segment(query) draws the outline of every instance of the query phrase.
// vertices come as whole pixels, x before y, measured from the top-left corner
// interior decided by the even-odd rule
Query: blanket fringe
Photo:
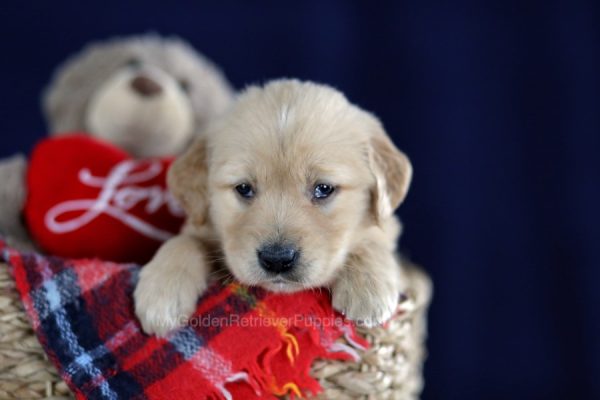
[[[347,345],[342,343],[336,342],[331,345],[328,350],[332,353],[344,353],[348,355],[356,362],[360,361],[361,358],[357,351],[351,347]]]
[[[220,392],[223,397],[227,400],[233,400],[231,393],[225,388],[225,384],[228,383],[243,381],[247,383],[254,389],[257,396],[260,396],[261,394],[260,390],[250,381],[249,375],[245,372],[240,372],[233,374],[226,378],[224,382],[219,384],[215,385]]]

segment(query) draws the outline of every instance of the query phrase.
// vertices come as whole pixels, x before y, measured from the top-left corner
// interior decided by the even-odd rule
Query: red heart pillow
[[[149,260],[162,242],[178,232],[183,222],[183,212],[166,189],[166,173],[172,158],[137,160],[131,159],[127,153],[111,144],[83,135],[74,135],[47,139],[38,144],[32,154],[27,174],[28,196],[25,208],[25,215],[30,232],[41,248],[51,254],[72,258],[86,258],[97,257],[109,261],[145,263]]]

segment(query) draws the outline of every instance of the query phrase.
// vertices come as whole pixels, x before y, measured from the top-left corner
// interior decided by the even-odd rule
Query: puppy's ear
[[[167,176],[167,182],[169,189],[173,195],[179,202],[185,211],[188,217],[193,220],[194,224],[201,225],[206,221],[208,204],[207,197],[207,181],[208,177],[206,144],[202,138],[197,138],[184,154],[177,159],[172,165]]]
[[[404,199],[408,191],[412,177],[412,166],[407,156],[396,147],[384,132],[378,132],[370,138],[369,155],[369,160],[372,172],[374,174],[376,182],[372,192],[373,208],[377,221],[381,220],[392,215]]]

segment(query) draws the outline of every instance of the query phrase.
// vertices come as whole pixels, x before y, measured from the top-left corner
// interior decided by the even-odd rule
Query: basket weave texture
[[[319,380],[324,390],[317,398],[322,399],[417,399],[422,389],[422,365],[425,357],[426,315],[431,295],[431,284],[426,275],[415,268],[410,271],[410,289],[406,300],[401,303],[399,312],[385,327],[367,328],[359,327],[359,333],[366,337],[371,344],[371,348],[361,354],[361,361],[357,363],[345,361],[316,361],[311,372],[312,376]],[[0,262],[0,399],[68,399],[73,398],[69,390],[47,358],[32,329],[23,308],[7,265]]]

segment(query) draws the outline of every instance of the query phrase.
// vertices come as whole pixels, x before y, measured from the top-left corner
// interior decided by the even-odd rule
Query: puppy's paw
[[[356,322],[357,324],[369,327],[380,325],[387,321],[395,313],[399,300],[400,291],[397,285],[387,282],[365,282],[361,287],[340,278],[332,287],[332,304],[334,308],[344,314],[347,318]]]
[[[184,326],[196,308],[198,297],[206,286],[206,282],[196,282],[180,274],[169,274],[168,268],[157,268],[153,261],[142,269],[139,281],[134,293],[135,311],[144,331],[148,334],[154,334],[161,337],[165,336],[174,329]]]

